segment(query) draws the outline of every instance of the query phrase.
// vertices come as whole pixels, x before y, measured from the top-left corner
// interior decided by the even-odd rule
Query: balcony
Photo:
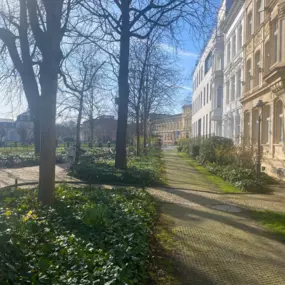
[[[222,120],[222,108],[220,107],[218,107],[214,109],[211,114],[211,120],[215,121],[219,121]]]

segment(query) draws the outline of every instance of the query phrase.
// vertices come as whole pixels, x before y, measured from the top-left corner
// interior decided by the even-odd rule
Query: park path
[[[34,167],[12,168],[8,168],[0,169],[0,188],[9,186],[15,184],[15,179],[17,179],[18,183],[35,183],[38,181],[39,177],[39,166],[32,166]],[[55,173],[55,177],[56,181],[66,182],[75,181],[79,181],[67,175],[67,167],[69,167],[65,164],[59,164],[61,165],[56,165]]]
[[[172,150],[164,150],[164,157],[169,188],[148,189],[159,201],[162,217],[168,220],[174,236],[175,248],[171,254],[177,272],[182,284],[203,285],[285,285],[285,245],[278,241],[269,233],[250,218],[248,209],[272,209],[276,206],[278,210],[284,211],[284,196],[281,190],[273,195],[233,194],[222,194],[217,187],[206,181],[203,176],[190,166]]]

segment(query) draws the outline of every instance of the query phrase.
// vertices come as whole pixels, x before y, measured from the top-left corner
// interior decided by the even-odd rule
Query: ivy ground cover
[[[109,284],[146,284],[147,280],[150,255],[149,237],[152,231],[155,209],[154,203],[148,193],[139,189],[114,189],[108,190],[99,188],[72,188],[65,186],[59,186],[56,191],[56,202],[51,206],[42,206],[37,201],[37,189],[16,190],[12,189],[1,191],[0,197],[0,284]]]

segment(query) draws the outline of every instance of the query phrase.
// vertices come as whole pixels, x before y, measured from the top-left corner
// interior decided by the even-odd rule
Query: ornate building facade
[[[243,42],[244,20],[244,11],[245,5],[244,1],[234,1],[223,23],[222,28],[224,35],[224,87],[223,110],[223,136],[232,139],[235,143],[239,143],[241,139],[241,127],[242,107],[240,100],[243,95]]]
[[[192,121],[193,137],[206,137],[211,135],[222,136],[222,119],[223,87],[223,67],[224,45],[224,36],[220,28],[221,23],[224,21],[227,7],[226,5],[226,1],[224,0],[219,11],[217,19],[217,25],[212,34],[210,39],[204,49],[197,64],[193,73],[192,84],[193,82],[193,117]]]
[[[243,108],[243,135],[246,143],[254,145],[257,143],[258,135],[258,119],[261,114],[261,141],[263,153],[263,170],[270,174],[277,174],[285,176],[284,112],[285,96],[285,0],[246,0],[244,18],[245,25],[244,34],[245,41],[244,48],[244,95],[241,100]],[[258,100],[263,100],[264,106],[260,114],[256,106]]]
[[[179,139],[184,138],[190,138],[192,134],[191,128],[192,128],[192,105],[183,105],[183,113],[175,115],[163,116],[160,118],[155,119],[150,122],[150,129],[152,134],[161,138],[162,144],[167,145],[174,145]]]

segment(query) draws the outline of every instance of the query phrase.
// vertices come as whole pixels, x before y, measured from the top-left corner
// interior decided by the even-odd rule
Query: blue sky
[[[174,47],[167,45],[162,45],[162,48],[177,57],[177,64],[180,69],[181,67],[183,80],[181,83],[181,87],[177,93],[177,97],[175,99],[175,105],[173,109],[172,107],[171,113],[177,113],[181,112],[181,108],[184,103],[186,98],[191,94],[192,90],[192,85],[191,74],[195,65],[196,60],[200,50],[194,48],[190,48],[191,44],[191,40],[186,37],[182,40],[183,44],[180,48],[175,49]],[[10,118],[15,119],[18,114],[25,111],[27,108],[27,104],[25,98],[15,98],[11,100],[4,99],[4,94],[0,94],[0,118]]]

